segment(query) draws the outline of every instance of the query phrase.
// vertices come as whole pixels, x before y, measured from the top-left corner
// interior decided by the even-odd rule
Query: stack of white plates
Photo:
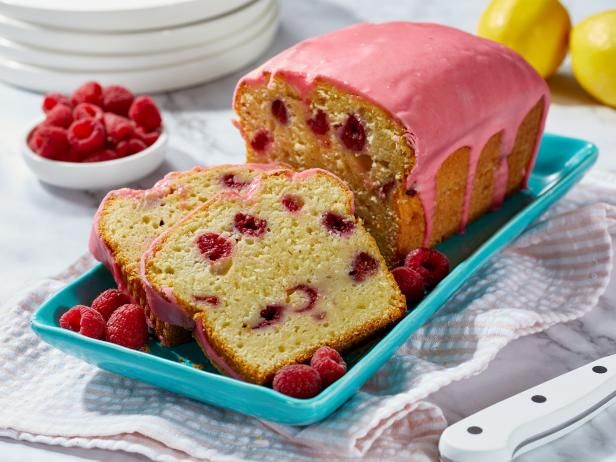
[[[70,92],[86,80],[97,80],[104,84],[121,84],[139,93],[166,91],[205,82],[235,71],[253,61],[267,49],[275,34],[278,22],[278,0],[0,0],[0,80],[33,90]]]

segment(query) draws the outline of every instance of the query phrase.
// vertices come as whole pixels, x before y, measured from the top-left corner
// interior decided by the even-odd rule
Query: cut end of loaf
[[[384,256],[389,263],[397,262],[397,238],[399,223],[396,209],[391,199],[406,195],[404,182],[414,163],[413,151],[400,124],[389,117],[385,111],[359,97],[343,93],[327,82],[316,82],[308,97],[301,97],[297,91],[281,77],[266,76],[261,85],[243,83],[236,92],[235,108],[239,116],[240,130],[246,141],[248,162],[282,161],[298,169],[318,167],[331,171],[346,181],[355,194],[358,214],[377,241]]]

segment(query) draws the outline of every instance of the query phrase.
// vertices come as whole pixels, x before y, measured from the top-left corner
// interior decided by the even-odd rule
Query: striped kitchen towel
[[[44,281],[5,306],[0,321],[0,435],[26,441],[56,445],[128,451],[141,454],[157,461],[299,461],[340,460],[437,461],[437,441],[446,424],[442,411],[429,401],[430,394],[451,383],[481,372],[501,349],[514,338],[544,330],[555,324],[578,318],[595,306],[610,280],[616,221],[616,176],[594,173],[477,274],[421,329],[415,333],[387,364],[354,397],[326,421],[306,427],[286,427],[265,422],[197,402],[92,367],[41,342],[29,329],[30,316],[43,300],[95,263],[87,255],[59,276]]]

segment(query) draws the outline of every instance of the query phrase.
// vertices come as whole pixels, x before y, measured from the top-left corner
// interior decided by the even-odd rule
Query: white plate
[[[270,6],[265,14],[243,29],[222,39],[206,42],[198,45],[160,53],[137,54],[133,55],[94,55],[70,53],[62,53],[26,45],[0,38],[0,57],[11,60],[33,65],[73,71],[98,71],[103,72],[137,70],[152,67],[168,66],[191,61],[233,48],[241,44],[269,23],[276,16],[277,10],[276,3],[270,0]]]
[[[13,19],[9,17],[0,15],[0,36],[12,41],[37,47],[63,52],[95,54],[130,55],[137,53],[146,53],[167,51],[196,45],[226,37],[248,26],[264,14],[275,0],[256,0],[245,7],[232,13],[210,20],[192,23],[186,26],[128,33],[92,33],[50,28]],[[210,0],[202,0],[205,4]]]
[[[247,4],[252,0],[0,0],[0,12],[7,16],[56,28],[90,31],[131,31],[170,27],[204,20],[226,14]]]
[[[123,85],[138,93],[153,93],[187,87],[215,79],[238,70],[258,58],[268,47],[274,38],[278,23],[278,13],[270,22],[243,43],[231,49],[192,61],[177,65],[122,72],[74,72],[24,64],[16,61],[0,59],[0,79],[16,86],[42,92],[55,91],[69,93],[85,81],[95,79],[105,85],[113,83]]]
[[[102,162],[81,163],[57,161],[44,158],[33,152],[27,144],[27,139],[33,128],[32,127],[22,135],[21,146],[22,155],[27,165],[40,180],[51,185],[72,189],[104,189],[108,190],[120,186],[125,186],[130,183],[148,175],[152,172],[161,164],[165,157],[168,138],[165,128],[156,142],[141,152],[119,159]]]

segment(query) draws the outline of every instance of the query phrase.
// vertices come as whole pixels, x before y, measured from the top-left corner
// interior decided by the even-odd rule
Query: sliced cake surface
[[[150,323],[162,342],[169,345],[191,340],[190,331],[184,328],[192,329],[192,321],[188,322],[183,318],[174,316],[173,312],[152,312],[147,303],[139,275],[141,257],[151,241],[192,210],[203,203],[216,193],[225,190],[236,191],[247,187],[258,174],[278,166],[276,165],[225,165],[214,167],[197,167],[189,171],[174,172],[167,175],[152,188],[145,190],[121,189],[109,192],[99,206],[90,237],[90,252],[110,269],[119,288],[127,293],[138,303],[144,306]]]
[[[339,350],[347,349],[400,319],[406,312],[405,301],[387,267],[374,240],[354,214],[352,193],[340,179],[323,170],[313,169],[298,173],[282,170],[262,174],[247,191],[220,193],[153,242],[143,259],[142,274],[151,304],[177,307],[196,320],[195,336],[212,362],[224,373],[256,383],[267,383],[283,365],[307,361],[319,346],[328,345]]]
[[[239,117],[238,124],[247,146],[247,160],[252,162],[283,161],[298,169],[320,167],[333,172],[348,182],[355,194],[358,211],[389,261],[394,264],[411,248],[436,244],[449,235],[464,228],[468,222],[501,203],[506,195],[524,187],[533,164],[549,101],[549,91],[545,82],[519,55],[502,45],[447,26],[426,23],[392,22],[379,24],[358,24],[301,42],[275,56],[240,80],[234,96],[234,107]]]

